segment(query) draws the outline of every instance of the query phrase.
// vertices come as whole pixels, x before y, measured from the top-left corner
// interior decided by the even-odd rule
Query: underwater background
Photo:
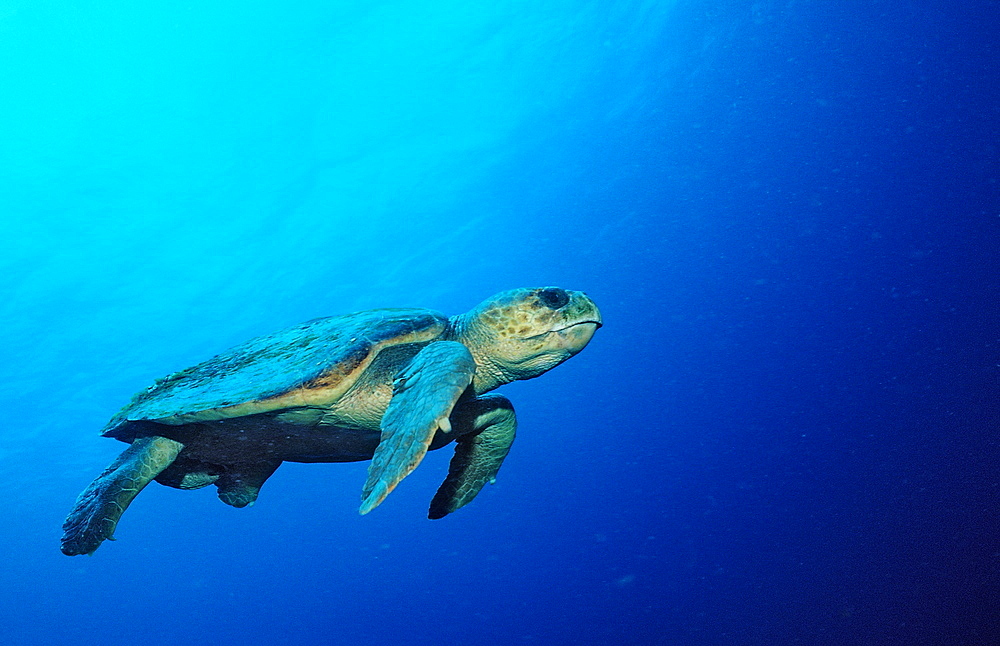
[[[762,644],[1000,644],[998,303],[1000,4],[994,1],[468,1],[135,3],[0,0],[0,495],[5,511],[0,528],[0,639],[6,644]],[[548,285],[584,290],[600,305],[605,324],[582,354],[539,379],[503,387],[518,411],[520,434],[495,483],[458,514],[427,521],[426,506],[446,471],[451,449],[435,452],[371,515],[356,514],[367,464],[284,464],[251,509],[228,508],[211,488],[190,492],[150,484],[95,556],[67,558],[58,551],[61,522],[81,490],[125,447],[96,433],[137,389],[242,341],[311,318],[373,307],[419,306],[460,314],[501,289]]]

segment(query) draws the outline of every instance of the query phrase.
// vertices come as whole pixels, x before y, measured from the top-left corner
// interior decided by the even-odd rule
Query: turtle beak
[[[601,314],[594,301],[581,291],[571,291],[569,303],[563,308],[564,314],[570,327],[589,323],[594,325],[595,330],[603,326]]]
[[[582,350],[589,342],[598,328],[602,327],[603,323],[600,312],[595,303],[583,292],[575,291],[570,293],[570,301],[562,308],[563,316],[563,321],[555,331],[560,339],[560,346],[575,354]]]

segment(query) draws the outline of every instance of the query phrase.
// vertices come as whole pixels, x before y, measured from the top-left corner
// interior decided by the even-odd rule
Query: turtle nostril
[[[558,288],[545,288],[538,292],[539,299],[547,306],[553,309],[558,309],[566,305],[570,299],[569,295],[565,290]]]

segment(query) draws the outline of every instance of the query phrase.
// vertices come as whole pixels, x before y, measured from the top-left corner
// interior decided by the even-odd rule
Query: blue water
[[[163,3],[0,0],[0,495],[6,510],[0,529],[0,637],[5,644],[627,644],[736,645],[825,644],[1000,644],[998,303],[1000,3],[988,1],[675,1]],[[585,352],[537,380],[504,387],[519,412],[519,436],[494,486],[448,519],[427,521],[426,506],[446,471],[450,448],[432,454],[375,512],[356,513],[367,464],[284,464],[249,510],[222,505],[211,488],[190,492],[150,484],[94,557],[64,557],[57,548],[61,522],[77,495],[125,446],[96,433],[135,390],[251,337],[314,317],[384,306],[419,306],[459,314],[499,290],[540,284],[585,290],[601,307],[605,324]]]

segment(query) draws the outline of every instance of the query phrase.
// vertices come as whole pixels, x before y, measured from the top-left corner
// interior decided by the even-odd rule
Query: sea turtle
[[[449,318],[429,309],[376,309],[314,320],[248,341],[207,361],[164,378],[139,393],[103,428],[102,435],[131,444],[78,498],[63,527],[62,552],[68,555],[91,554],[113,534],[119,519],[134,497],[152,480],[184,490],[215,484],[222,502],[238,507],[252,505],[261,487],[282,462],[344,462],[372,459],[362,493],[361,515],[373,510],[420,462],[427,451],[457,441],[447,477],[430,504],[429,519],[441,518],[470,502],[487,482],[492,482],[514,439],[516,423],[513,407],[507,397],[484,394],[511,381],[535,378],[582,350],[601,323],[599,309],[583,292],[548,287],[503,291],[467,313]]]

